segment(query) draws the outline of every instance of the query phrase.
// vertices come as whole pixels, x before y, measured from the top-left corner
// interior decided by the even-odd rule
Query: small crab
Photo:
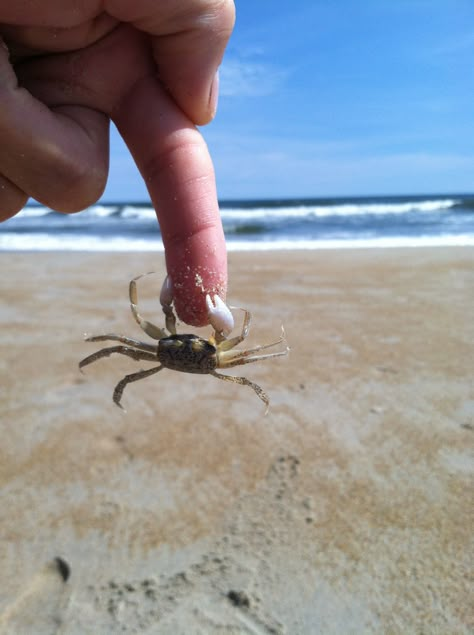
[[[131,280],[129,287],[130,306],[134,318],[143,331],[151,338],[158,341],[156,345],[112,333],[84,338],[87,342],[115,341],[121,344],[101,349],[83,359],[79,364],[80,369],[103,357],[107,357],[115,353],[127,356],[137,361],[159,362],[158,366],[127,375],[116,385],[113,395],[113,402],[122,409],[121,400],[124,389],[129,383],[140,380],[155,374],[164,368],[183,372],[199,374],[209,374],[220,379],[251,387],[265,404],[268,412],[269,398],[261,387],[244,377],[228,376],[215,371],[219,368],[230,368],[235,366],[286,355],[290,349],[266,354],[254,354],[260,351],[276,346],[285,341],[283,327],[280,338],[272,343],[258,346],[245,350],[232,350],[248,336],[251,313],[245,309],[241,309],[244,313],[243,325],[240,335],[227,339],[234,326],[233,314],[219,296],[214,295],[214,302],[207,294],[206,302],[210,324],[214,329],[214,334],[207,340],[193,334],[176,334],[176,318],[172,307],[173,293],[170,278],[166,278],[161,291],[160,300],[165,317],[166,329],[161,328],[144,319],[138,311],[137,281],[147,274],[143,274]]]

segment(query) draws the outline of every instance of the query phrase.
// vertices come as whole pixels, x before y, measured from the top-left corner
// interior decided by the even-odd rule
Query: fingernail
[[[218,105],[219,89],[219,70],[217,70],[212,82],[211,85],[208,104],[210,113],[212,118],[214,118],[217,110]]]

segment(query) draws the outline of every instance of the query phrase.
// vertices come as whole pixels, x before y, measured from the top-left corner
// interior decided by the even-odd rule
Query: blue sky
[[[219,107],[215,122],[202,129],[215,163],[219,199],[474,192],[474,1],[468,0],[302,0],[296,3],[280,0],[236,0],[237,23],[220,72],[221,85]],[[126,149],[113,130],[111,149],[111,173],[104,200],[147,200],[147,193]]]

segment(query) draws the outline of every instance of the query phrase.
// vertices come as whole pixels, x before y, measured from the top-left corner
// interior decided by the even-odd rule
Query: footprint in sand
[[[0,635],[54,635],[58,633],[63,623],[69,596],[67,581],[70,575],[70,567],[62,558],[55,558],[41,569],[27,582],[19,596],[8,606],[0,616]]]

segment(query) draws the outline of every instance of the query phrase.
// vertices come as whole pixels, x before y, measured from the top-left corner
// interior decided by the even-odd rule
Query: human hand
[[[210,122],[216,111],[218,85],[216,73],[233,26],[234,8],[232,0],[184,0],[180,2],[148,0],[111,0],[101,3],[96,0],[45,0],[40,3],[16,3],[0,0],[0,221],[18,212],[30,197],[60,212],[76,212],[89,206],[101,196],[107,179],[109,119],[113,121],[124,139],[144,179],[157,214],[165,247],[167,269],[173,283],[176,313],[184,322],[198,327],[208,323],[205,294],[225,296],[227,283],[227,263],[224,237],[218,207],[213,166],[205,143],[195,126]]]

